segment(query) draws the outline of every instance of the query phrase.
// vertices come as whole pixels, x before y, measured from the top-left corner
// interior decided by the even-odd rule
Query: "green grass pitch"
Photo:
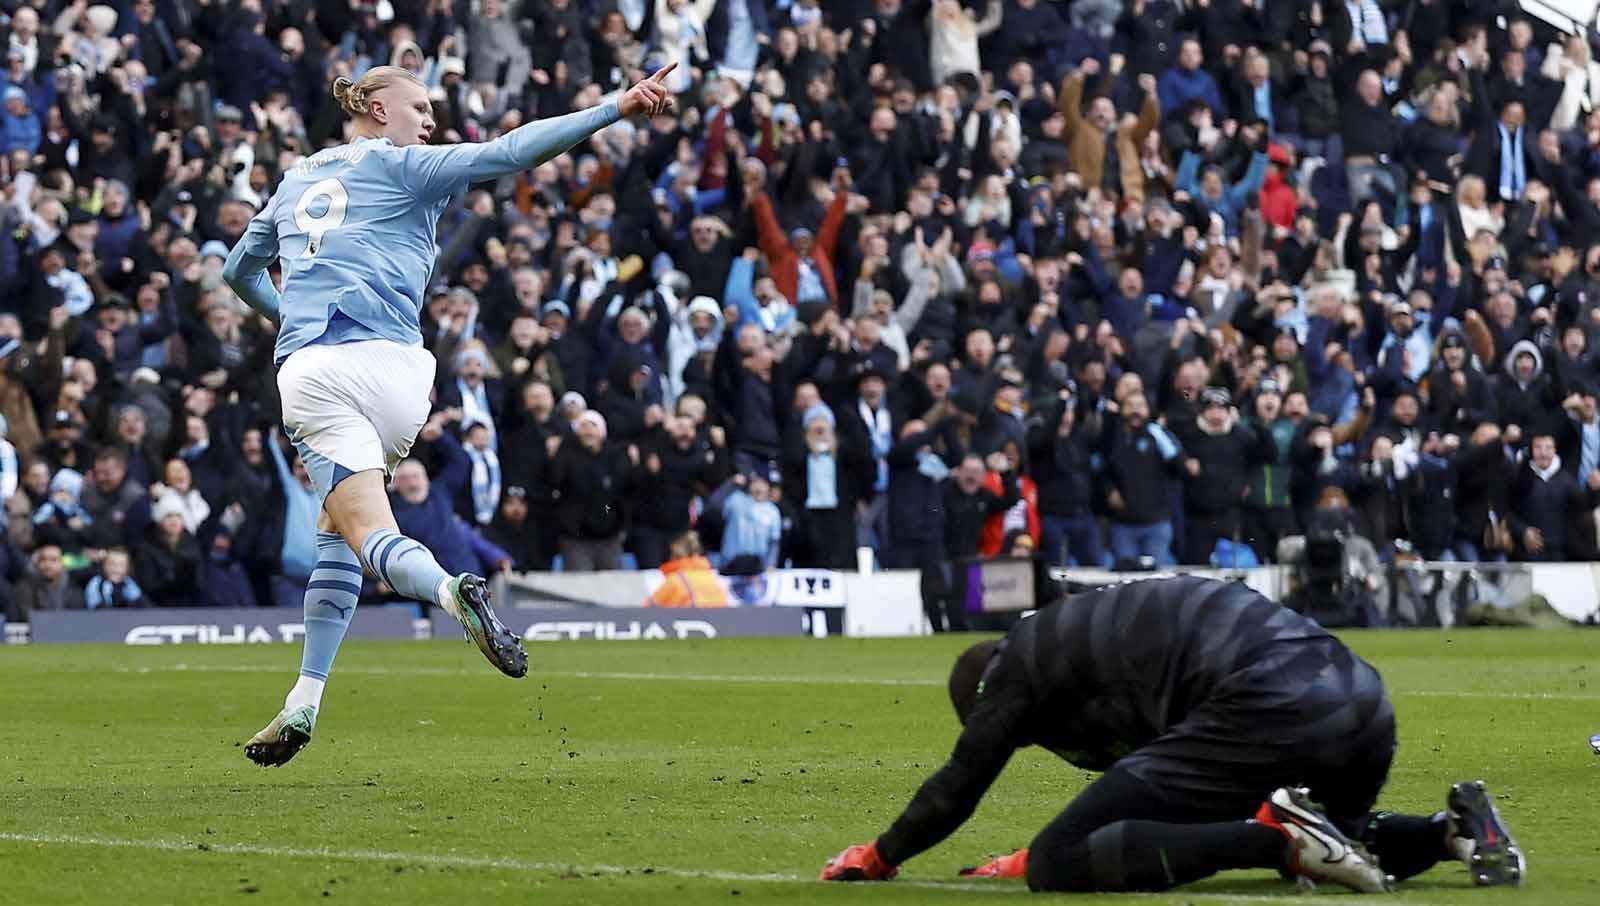
[[[350,644],[340,656],[314,742],[285,768],[262,770],[245,761],[240,744],[274,713],[298,663],[298,646],[145,648],[43,646],[0,650],[0,904],[356,903],[639,903],[1016,903],[1022,884],[957,882],[959,867],[1024,844],[1088,778],[1041,751],[1020,754],[967,827],[884,885],[825,885],[812,880],[827,856],[879,833],[951,747],[956,726],[942,686],[949,661],[968,638],[534,644],[529,679],[506,680],[461,642]],[[1433,812],[1453,780],[1484,777],[1529,857],[1529,879],[1523,889],[1473,889],[1459,864],[1441,865],[1383,901],[1433,906],[1512,902],[1553,906],[1600,903],[1600,762],[1585,740],[1600,727],[1599,636],[1577,631],[1356,634],[1350,641],[1383,672],[1398,708],[1402,743],[1384,803],[1395,810]],[[1078,897],[1092,903],[1222,904],[1269,902],[1296,897],[1293,887],[1265,873],[1237,873],[1164,895]],[[1379,900],[1321,891],[1351,903]]]

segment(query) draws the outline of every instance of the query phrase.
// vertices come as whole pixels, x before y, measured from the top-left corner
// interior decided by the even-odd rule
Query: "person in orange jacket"
[[[731,604],[727,589],[704,555],[697,535],[691,530],[675,538],[669,545],[669,559],[660,567],[664,581],[647,599],[646,606],[682,608],[689,607],[726,607]]]

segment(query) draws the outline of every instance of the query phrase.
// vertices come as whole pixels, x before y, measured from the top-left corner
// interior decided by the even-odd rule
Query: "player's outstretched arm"
[[[281,327],[281,296],[273,285],[266,269],[277,256],[277,242],[276,227],[268,213],[270,206],[250,221],[244,234],[229,253],[222,272],[223,279],[248,306]]]
[[[636,84],[615,100],[576,112],[527,123],[490,142],[410,147],[405,159],[405,180],[419,198],[436,198],[455,193],[465,185],[495,179],[536,167],[560,154],[623,117],[669,111],[674,105],[663,80],[676,66],[675,62]]]

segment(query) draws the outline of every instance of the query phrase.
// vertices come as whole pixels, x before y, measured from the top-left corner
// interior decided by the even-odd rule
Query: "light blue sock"
[[[325,682],[354,613],[361,588],[362,568],[357,557],[338,533],[317,532],[318,560],[311,574],[304,600],[305,637],[300,675]]]
[[[437,593],[440,583],[449,577],[429,551],[420,543],[393,530],[381,529],[370,533],[363,545],[362,558],[373,573],[401,595],[422,602],[438,604]]]

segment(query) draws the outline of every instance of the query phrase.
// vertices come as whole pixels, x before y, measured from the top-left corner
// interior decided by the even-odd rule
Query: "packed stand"
[[[863,544],[887,567],[923,569],[925,594],[938,596],[941,563],[1039,551],[1056,563],[1105,566],[1273,562],[1312,536],[1363,540],[1373,559],[1594,560],[1600,484],[1600,379],[1589,346],[1600,324],[1600,79],[1592,34],[1568,37],[1502,3],[1431,0],[1126,0],[838,0],[576,0],[264,4],[138,0],[116,7],[78,2],[15,5],[7,17],[0,256],[0,596],[12,621],[38,608],[298,604],[315,556],[316,495],[279,426],[270,323],[244,307],[220,279],[221,264],[286,167],[349,135],[329,83],[383,62],[411,69],[432,91],[437,142],[488,141],[521,123],[589,106],[670,61],[677,113],[618,124],[535,171],[473,189],[444,214],[423,336],[438,360],[435,410],[391,486],[400,531],[428,545],[448,572],[655,567],[685,549],[737,574],[783,565],[852,568]]]

